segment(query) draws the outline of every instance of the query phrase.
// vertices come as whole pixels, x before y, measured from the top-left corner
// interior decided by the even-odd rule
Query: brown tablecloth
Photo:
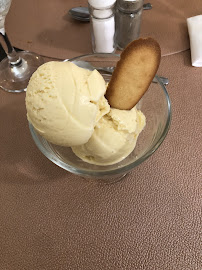
[[[107,185],[85,180],[67,172],[52,163],[42,155],[35,145],[29,132],[24,101],[26,94],[11,94],[0,90],[0,147],[1,151],[0,160],[0,270],[7,270],[60,270],[90,269],[133,270],[201,270],[201,204],[202,156],[202,97],[201,93],[202,77],[202,69],[192,67],[190,60],[190,50],[163,57],[158,73],[169,78],[171,82],[167,88],[172,102],[172,122],[170,130],[164,142],[155,154],[125,177],[123,181],[111,185]],[[42,7],[44,2],[36,1]],[[27,1],[17,1],[26,5]],[[173,40],[172,44],[173,48],[177,41]],[[75,1],[75,6],[82,1]],[[57,1],[64,4],[68,1]]]
[[[31,0],[27,1],[23,0],[13,0],[6,22],[7,26],[6,28],[11,41],[14,46],[35,52],[45,56],[63,59],[70,58],[83,54],[92,53],[91,43],[90,28],[89,23],[78,22],[70,18],[68,14],[69,9],[76,6],[87,6],[87,0],[79,0],[75,1],[71,0]],[[171,0],[167,1],[157,0],[151,0],[153,8],[148,11],[144,11],[142,20],[141,33],[142,37],[150,36],[156,39],[161,46],[162,51],[162,55],[168,55],[189,49],[189,44],[186,19],[191,16],[202,14],[202,7],[201,0],[194,0],[190,1],[184,0]]]

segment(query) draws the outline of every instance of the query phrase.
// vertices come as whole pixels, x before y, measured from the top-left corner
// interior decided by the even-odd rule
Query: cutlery
[[[90,20],[90,16],[88,7],[75,7],[71,9],[70,8],[69,13],[71,16],[73,18],[80,21],[89,22]],[[152,7],[151,3],[145,3],[147,4],[143,4],[143,10],[148,10],[152,9]]]
[[[80,67],[91,70],[91,71],[95,69],[99,71],[103,71],[111,74],[114,71],[115,67],[96,67],[92,66],[89,62],[83,61],[73,60],[75,61],[71,61],[75,64]],[[158,76],[161,81],[164,85],[168,85],[169,83],[169,79],[165,77],[159,76]],[[153,81],[152,82],[156,83],[158,82],[156,78],[154,77]],[[64,60],[67,61],[69,60]]]

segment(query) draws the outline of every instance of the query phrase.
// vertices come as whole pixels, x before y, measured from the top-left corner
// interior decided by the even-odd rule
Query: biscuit
[[[111,107],[119,109],[123,109],[128,110],[134,107],[145,93],[153,79],[158,69],[160,63],[161,55],[161,50],[159,44],[152,38],[140,38],[140,39],[133,41],[125,48],[121,54],[120,58],[109,82],[106,93],[106,97]]]

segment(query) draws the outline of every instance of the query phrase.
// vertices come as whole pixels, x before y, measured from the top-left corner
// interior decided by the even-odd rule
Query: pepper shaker
[[[143,0],[117,0],[116,15],[116,42],[119,49],[124,49],[128,44],[134,40],[139,38],[141,22],[142,13],[143,9]]]
[[[96,53],[112,53],[116,50],[115,35],[115,6],[116,0],[88,0],[89,9],[90,13],[91,28],[92,44],[93,52]]]

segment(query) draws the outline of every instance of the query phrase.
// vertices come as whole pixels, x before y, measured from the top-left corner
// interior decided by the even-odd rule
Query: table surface
[[[186,26],[186,18],[195,15],[202,14],[201,0],[195,0],[189,4],[184,0],[152,0],[153,11],[144,11],[141,36],[151,36],[159,40],[162,50],[162,58],[158,73],[169,78],[170,82],[167,88],[172,104],[172,123],[167,136],[160,148],[147,160],[132,171],[120,182],[109,185],[87,180],[71,174],[56,166],[43,156],[34,144],[29,131],[25,106],[25,94],[12,94],[0,91],[0,212],[0,270],[44,269],[53,270],[75,269],[150,270],[201,270],[201,204],[202,156],[202,68],[195,68],[191,66],[188,34]],[[11,9],[7,18],[8,34],[14,46],[23,49],[28,49],[46,56],[61,59],[91,52],[89,24],[82,24],[65,17],[68,9],[76,5],[86,6],[87,1],[40,0],[13,0]]]

